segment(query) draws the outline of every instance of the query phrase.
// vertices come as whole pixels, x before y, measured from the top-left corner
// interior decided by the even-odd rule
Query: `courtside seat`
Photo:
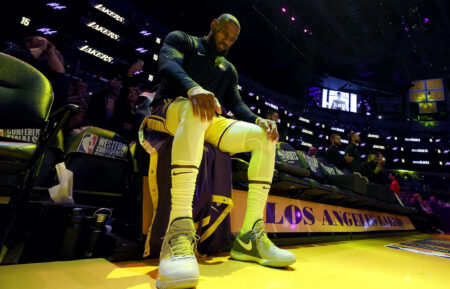
[[[311,175],[310,182],[311,180],[312,187],[303,191],[302,198],[318,198],[322,200],[341,200],[345,198],[346,194],[339,194],[340,190],[337,186],[325,184],[325,176],[322,171],[320,167],[320,163],[318,159],[308,156],[305,152],[299,151],[295,151],[298,157],[302,166],[310,171]]]
[[[338,168],[322,159],[319,159],[319,164],[325,177],[324,178],[326,183],[332,185],[338,186],[341,190],[339,193],[345,196],[345,201],[352,203],[356,203],[363,207],[372,207],[376,204],[375,200],[367,196],[367,184],[366,180],[359,175],[355,174],[346,174]]]
[[[20,234],[20,230],[25,227],[23,223],[19,227],[17,224],[23,222],[23,213],[28,202],[45,153],[72,112],[78,110],[76,105],[68,105],[49,115],[53,101],[53,94],[51,85],[47,78],[32,66],[14,57],[0,53],[0,175],[0,184],[2,194],[0,212],[0,245],[4,251],[0,255],[0,264],[8,249],[8,244],[12,245]],[[16,135],[16,131],[31,130],[40,132],[33,142],[25,138],[14,138],[9,135]],[[16,181],[13,186],[10,181]]]
[[[367,182],[363,178],[358,175],[354,174],[346,174],[338,168],[322,159],[319,159],[320,166],[325,176],[325,182],[328,184],[337,186],[342,189],[349,190],[353,192],[363,196],[367,195]]]
[[[73,131],[66,144],[65,153],[65,160],[66,168],[73,172],[73,184],[74,198],[75,202],[88,205],[103,206],[107,205],[114,208],[118,203],[123,195],[128,191],[128,177],[132,169],[128,155],[129,151],[128,146],[128,141],[123,137],[111,131],[95,127],[90,126]]]
[[[305,189],[311,189],[313,184],[309,178],[311,173],[308,169],[304,168],[294,148],[293,148],[288,144],[283,142],[279,142],[276,147],[275,168],[278,172],[277,178],[274,178],[271,189],[274,192],[280,195],[287,195],[295,197],[300,196]]]

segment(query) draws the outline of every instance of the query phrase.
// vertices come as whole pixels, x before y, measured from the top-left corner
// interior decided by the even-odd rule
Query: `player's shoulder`
[[[198,37],[192,36],[182,31],[178,30],[170,32],[166,37],[165,40],[166,43],[171,43],[176,42],[178,43],[183,42],[189,45],[196,46],[197,46],[198,42]]]

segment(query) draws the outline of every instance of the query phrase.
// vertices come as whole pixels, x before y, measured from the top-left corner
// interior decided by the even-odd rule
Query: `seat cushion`
[[[36,145],[32,143],[8,142],[0,141],[0,172],[5,174],[10,173],[15,173],[25,169],[32,159],[36,149]]]
[[[128,152],[128,141],[123,137],[114,132],[96,127],[84,127],[84,128],[74,131],[66,144],[65,153],[66,158],[71,154],[77,154],[81,153],[86,154],[90,154],[96,156],[109,158],[113,159],[128,160],[127,156]]]

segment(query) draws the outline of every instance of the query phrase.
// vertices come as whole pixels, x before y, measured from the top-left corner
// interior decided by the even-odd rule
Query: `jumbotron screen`
[[[343,91],[339,91],[325,88],[315,87],[310,87],[308,94],[308,101],[307,106],[315,108],[323,108],[342,111],[354,113],[359,113],[367,115],[371,115],[371,106],[369,102],[369,98],[365,96]]]
[[[322,108],[326,108],[331,109],[357,113],[357,95],[351,93],[332,90],[326,89],[322,89]]]

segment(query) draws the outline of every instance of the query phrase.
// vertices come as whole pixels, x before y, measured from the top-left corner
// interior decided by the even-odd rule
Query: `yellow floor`
[[[208,260],[200,260],[200,282],[196,289],[207,288],[267,289],[292,288],[319,288],[336,289],[340,288],[385,289],[417,288],[428,289],[450,288],[450,259],[431,256],[383,247],[389,244],[426,238],[430,235],[415,235],[413,236],[392,237],[311,245],[296,246],[289,248],[297,255],[297,263],[286,269],[276,269],[268,268],[252,263],[247,263],[230,260],[226,255],[214,257]],[[155,288],[155,281],[157,274],[157,260],[147,260],[140,262],[111,263],[103,259],[73,261],[0,266],[0,289],[70,289],[74,288],[111,289],[121,288],[134,289]]]

